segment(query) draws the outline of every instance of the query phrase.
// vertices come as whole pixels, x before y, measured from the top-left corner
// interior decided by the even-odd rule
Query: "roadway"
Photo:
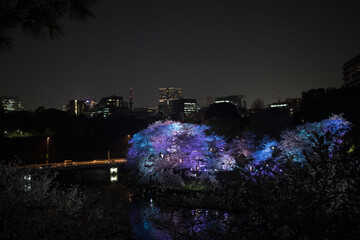
[[[19,166],[20,168],[41,169],[45,169],[66,168],[79,168],[94,167],[99,166],[117,164],[124,163],[128,160],[121,158],[115,158],[108,160],[109,159],[101,160],[81,161],[75,162],[70,160],[66,160],[63,162],[58,163],[40,164],[35,164]]]

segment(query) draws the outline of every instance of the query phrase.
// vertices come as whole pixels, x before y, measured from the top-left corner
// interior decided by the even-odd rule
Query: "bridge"
[[[127,161],[126,159],[120,158],[116,158],[112,159],[86,161],[75,162],[71,160],[66,160],[63,162],[59,163],[39,164],[35,164],[19,166],[18,169],[28,169],[36,172],[46,170],[54,171],[60,174],[56,177],[60,181],[65,182],[73,184],[88,183],[93,183],[100,184],[98,183],[118,182],[118,176],[123,170]],[[31,174],[30,177],[31,180]]]
[[[122,158],[115,158],[113,159],[97,160],[85,161],[81,161],[75,162],[71,160],[66,160],[63,162],[58,163],[38,164],[25,165],[19,166],[19,168],[38,169],[42,169],[61,170],[74,170],[91,169],[106,168],[110,167],[114,165],[126,163],[127,161],[126,159]]]

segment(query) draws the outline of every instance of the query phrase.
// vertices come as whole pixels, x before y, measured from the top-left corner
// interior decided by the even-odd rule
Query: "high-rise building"
[[[81,114],[83,114],[84,109],[85,105],[84,101],[75,99],[71,99],[66,105],[64,109],[64,110],[69,112],[71,114],[77,116]]]
[[[180,99],[182,96],[182,90],[181,88],[169,87],[167,88],[159,88],[159,99],[158,112],[162,113],[166,115],[170,115],[172,112],[172,108],[171,103],[172,101]]]
[[[197,111],[197,104],[196,99],[188,99],[183,98],[179,99],[170,101],[170,104],[172,108],[172,113],[171,111],[172,119],[175,120],[180,120],[182,121],[189,117],[192,113],[196,113]]]
[[[346,62],[343,67],[343,74],[344,86],[349,86],[360,85],[360,54],[352,59]]]
[[[97,101],[96,103],[95,98],[91,98],[87,99],[84,99],[84,109],[83,114],[88,117],[95,117],[97,113]]]
[[[84,100],[85,108],[92,109],[94,109],[95,108],[97,104],[96,101],[92,100]]]
[[[16,111],[20,111],[23,110],[22,104],[20,100],[15,96],[2,96],[4,97],[0,97],[0,102],[2,109],[3,107],[4,112]]]
[[[300,111],[301,107],[301,100],[303,99],[299,98],[287,98],[286,102],[288,103],[289,111],[289,115],[292,116],[296,113]]]
[[[124,112],[128,110],[128,103],[123,101],[123,97],[122,96],[118,96],[112,95],[114,96],[106,97],[102,98],[99,102],[97,106],[98,106],[98,112],[97,110],[98,115],[105,117],[103,118],[108,118],[109,115],[116,113]]]
[[[79,115],[83,114],[88,117],[92,117],[96,116],[97,110],[96,108],[97,104],[95,100],[95,97],[83,97],[79,99],[73,99],[69,100],[67,104],[63,107],[63,110],[68,112],[72,115],[78,116]]]
[[[246,96],[244,95],[228,95],[230,96],[222,97],[216,97],[215,99],[215,103],[230,103],[234,105],[238,110],[246,110],[247,108],[247,103]]]
[[[302,98],[287,98],[287,100],[283,102],[279,102],[273,103],[268,105],[268,108],[273,109],[284,109],[289,112],[289,116],[293,116],[294,114],[295,113],[300,111],[301,99]]]
[[[178,99],[182,97],[182,88],[169,87],[167,88],[159,88],[159,103],[161,103],[167,101],[174,100]]]

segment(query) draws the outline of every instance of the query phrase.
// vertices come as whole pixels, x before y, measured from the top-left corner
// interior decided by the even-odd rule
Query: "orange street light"
[[[49,162],[49,149],[50,137],[47,137],[46,144],[47,148],[46,159],[46,164],[50,163]]]

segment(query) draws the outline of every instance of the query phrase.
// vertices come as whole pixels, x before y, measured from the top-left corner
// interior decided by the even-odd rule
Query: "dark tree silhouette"
[[[219,103],[217,104],[211,104],[207,110],[206,113],[206,118],[221,117],[231,117],[236,118],[238,119],[240,117],[238,112],[233,104],[229,103]]]
[[[12,49],[14,41],[13,32],[19,27],[27,34],[37,38],[44,38],[47,36],[51,39],[56,39],[63,34],[62,28],[59,22],[61,18],[68,17],[75,20],[84,21],[95,15],[89,9],[97,0],[0,0],[0,48],[7,49]]]
[[[241,129],[241,125],[240,116],[236,108],[233,104],[229,103],[220,103],[216,104],[210,105],[206,112],[204,122],[208,125],[217,133],[221,135],[228,136],[234,135]]]
[[[265,104],[263,100],[261,99],[258,99],[254,100],[254,101],[251,106],[251,109],[256,110],[264,109],[265,108]]]

